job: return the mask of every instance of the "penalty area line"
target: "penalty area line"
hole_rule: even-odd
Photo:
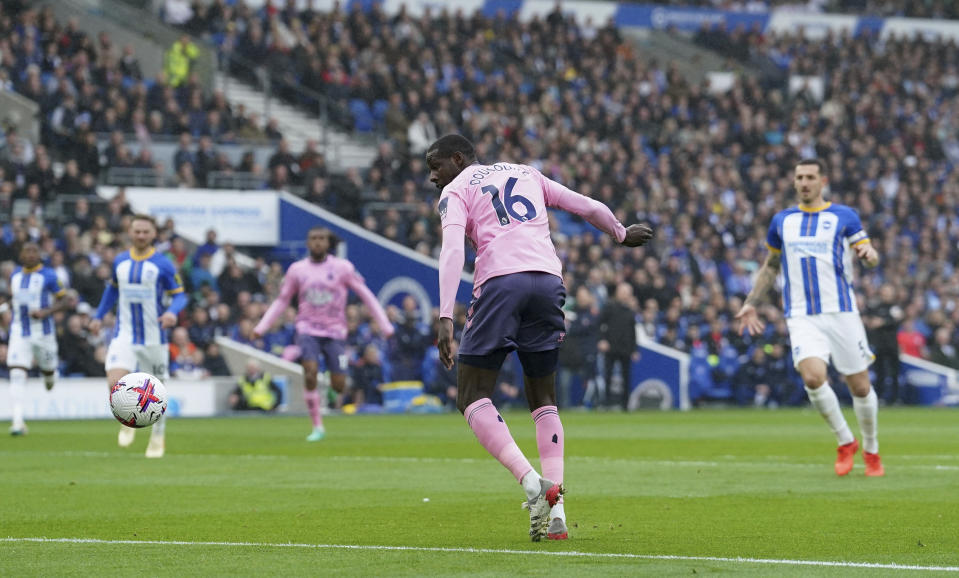
[[[722,563],[855,568],[924,571],[959,572],[959,566],[931,566],[904,564],[817,560],[806,560],[736,557],[637,554],[623,553],[596,553],[573,551],[518,550],[504,549],[435,547],[367,545],[286,543],[234,542],[160,540],[119,540],[71,538],[22,537],[0,537],[0,543],[51,543],[74,544],[118,545],[206,546],[213,547],[293,548],[300,549],[416,552],[519,555],[536,555],[560,557],[696,562],[718,562]]]

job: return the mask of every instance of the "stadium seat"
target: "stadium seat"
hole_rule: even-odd
[[[374,117],[369,107],[365,101],[361,99],[353,99],[349,101],[349,110],[353,118],[354,126],[354,130],[361,133],[372,132],[374,128]]]

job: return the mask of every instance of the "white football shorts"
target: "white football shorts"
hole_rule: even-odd
[[[828,364],[831,361],[836,370],[844,376],[858,373],[867,369],[875,357],[869,346],[862,321],[858,312],[840,312],[794,317],[786,319],[791,342],[794,365],[798,367],[799,362],[806,358],[815,357],[821,359]]]
[[[169,346],[165,344],[157,345],[135,345],[122,342],[118,339],[114,339],[108,347],[105,368],[108,372],[114,369],[123,369],[129,372],[146,372],[160,379],[169,379]]]
[[[9,339],[6,361],[8,367],[21,367],[29,369],[33,366],[34,362],[41,371],[49,372],[56,370],[58,363],[58,345],[54,334],[31,337],[24,337],[12,334]]]

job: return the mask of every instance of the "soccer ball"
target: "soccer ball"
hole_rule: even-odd
[[[167,409],[168,397],[165,387],[160,380],[150,374],[139,372],[125,375],[112,386],[110,394],[110,403],[113,414],[120,423],[131,428],[140,428],[149,426],[157,422]]]

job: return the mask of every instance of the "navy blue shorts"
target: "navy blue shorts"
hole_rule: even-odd
[[[524,352],[541,352],[558,348],[565,337],[564,314],[562,308],[566,298],[566,291],[560,278],[552,274],[541,272],[521,272],[491,278],[474,290],[460,344],[459,353],[463,355],[486,355],[500,349],[517,350]]]
[[[326,369],[334,374],[342,374],[348,372],[349,362],[344,341],[330,338],[296,334],[295,342],[301,351],[301,358],[306,361],[319,361],[321,357],[325,362]]]

